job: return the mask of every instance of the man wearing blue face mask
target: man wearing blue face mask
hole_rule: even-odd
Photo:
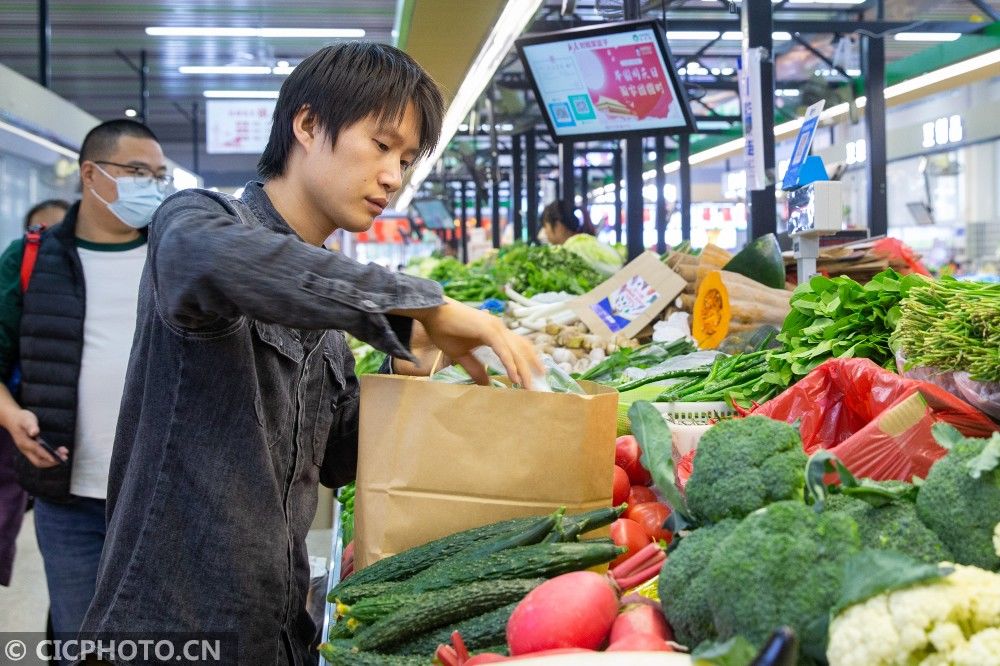
[[[155,135],[143,124],[124,119],[105,122],[87,133],[79,155],[82,199],[70,208],[62,222],[42,234],[27,284],[23,284],[24,242],[15,243],[0,259],[0,376],[6,381],[16,361],[20,361],[22,376],[18,397],[0,383],[0,424],[10,432],[17,447],[15,466],[20,484],[35,497],[35,527],[46,571],[54,632],[75,635],[93,595],[97,570],[105,534],[105,506],[110,462],[127,366],[135,328],[139,281],[146,257],[146,226],[170,186],[165,159]]]

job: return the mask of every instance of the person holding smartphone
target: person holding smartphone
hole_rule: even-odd
[[[240,199],[202,189],[172,195],[158,210],[149,228],[149,253],[139,298],[138,324],[122,404],[108,491],[108,532],[95,595],[80,635],[110,637],[162,632],[220,632],[238,635],[238,652],[224,655],[225,664],[314,664],[316,629],[305,608],[309,574],[305,539],[316,509],[317,481],[334,488],[354,479],[357,455],[359,385],[343,330],[397,358],[396,371],[428,372],[409,349],[435,347],[486,383],[485,369],[471,356],[474,348],[486,344],[499,355],[512,379],[526,385],[541,366],[529,342],[508,331],[499,319],[444,298],[438,284],[354,261],[320,246],[334,230],[366,231],[400,188],[405,172],[438,141],[443,113],[442,94],[424,70],[403,52],[383,44],[353,42],[327,47],[303,60],[281,86],[267,147],[258,164],[261,181],[248,183]]]

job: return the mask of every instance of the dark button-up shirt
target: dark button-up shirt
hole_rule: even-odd
[[[303,242],[275,210],[260,184],[250,183],[239,201],[213,192],[190,190],[171,196],[156,212],[149,230],[149,255],[140,287],[138,318],[109,476],[108,530],[94,598],[81,635],[133,635],[137,632],[237,632],[240,654],[223,655],[229,664],[316,663],[309,646],[317,631],[304,609],[309,569],[304,541],[316,510],[317,480],[333,486],[349,481],[355,473],[358,421],[358,384],[343,330],[392,355],[408,357],[409,320],[385,314],[390,310],[427,308],[443,302],[438,285],[357,262]]]

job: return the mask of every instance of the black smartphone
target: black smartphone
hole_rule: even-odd
[[[35,440],[52,456],[61,466],[68,466],[68,461],[62,459],[54,447],[53,447],[43,439],[40,437]]]

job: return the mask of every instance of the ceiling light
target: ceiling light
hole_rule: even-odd
[[[895,34],[894,39],[898,41],[925,42],[948,42],[958,40],[962,35],[962,33],[942,32],[903,32]]]
[[[124,110],[124,115],[129,118],[133,118],[137,116],[137,111],[132,108],[128,108]]]
[[[789,0],[789,4],[810,5],[856,5],[863,4],[867,0]]]
[[[264,75],[271,74],[272,68],[268,66],[228,66],[181,66],[177,68],[180,74],[200,74],[209,75],[213,74],[256,75]]]
[[[287,75],[291,74],[295,67],[289,65],[286,61],[281,61],[275,67],[271,69],[271,73],[275,75]]]
[[[0,131],[5,131],[32,142],[45,148],[75,160],[79,157],[78,153],[62,146],[42,137],[0,120]]]
[[[508,0],[467,73],[448,107],[442,122],[441,136],[434,151],[414,167],[408,182],[393,204],[396,209],[406,210],[424,179],[429,175],[435,164],[441,157],[455,133],[510,50],[515,41],[535,15],[543,0]]]
[[[206,90],[203,94],[205,98],[253,99],[277,99],[279,94],[278,90],[260,91],[247,91],[225,90]]]
[[[781,31],[777,31],[772,33],[772,41],[792,41],[792,35],[788,32]]]
[[[1000,48],[993,51],[947,66],[926,74],[918,76],[886,88],[884,93],[887,100],[940,82],[1000,63]]]
[[[309,28],[261,28],[239,27],[189,27],[155,26],[145,28],[146,35],[157,36],[194,37],[250,37],[273,38],[332,38],[359,39],[364,37],[366,33],[364,29],[349,29],[335,28],[331,29]]]
[[[743,38],[743,33],[740,31],[727,31],[721,34],[721,39],[724,41],[741,41]]]

